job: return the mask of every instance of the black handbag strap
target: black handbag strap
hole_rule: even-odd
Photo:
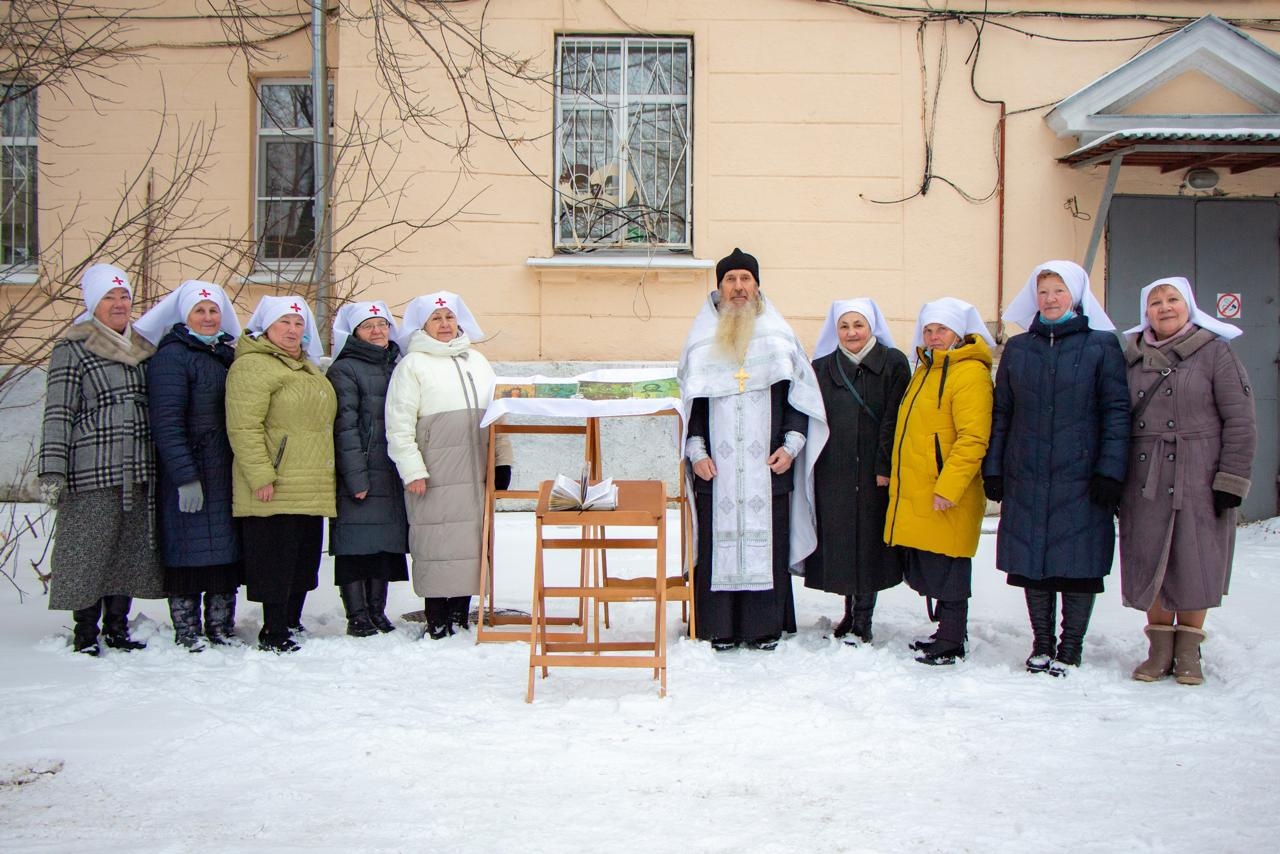
[[[835,363],[842,381],[845,387],[853,397],[856,402],[869,416],[878,426],[881,420],[877,415],[856,390],[846,374],[841,361],[839,352],[835,356]]]

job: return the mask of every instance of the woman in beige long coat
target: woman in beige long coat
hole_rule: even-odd
[[[306,302],[295,297],[263,297],[237,344],[237,353],[226,380],[227,433],[233,452],[233,515],[241,519],[247,598],[263,604],[264,623],[259,638],[260,649],[281,653],[296,651],[306,593],[317,588],[324,518],[335,516],[335,469],[333,429],[337,401],[332,387],[315,363],[321,352],[314,320]]]
[[[1199,684],[1204,680],[1199,656],[1207,610],[1219,606],[1228,588],[1239,505],[1248,492],[1256,439],[1253,394],[1243,365],[1227,343],[1242,331],[1199,311],[1186,278],[1160,279],[1143,288],[1140,300],[1143,322],[1127,331],[1126,357],[1132,413],[1128,473],[1120,509],[1120,556],[1124,604],[1147,612],[1149,656],[1132,674],[1139,681],[1156,681],[1172,672],[1181,684]]]
[[[413,299],[406,307],[401,345],[404,355],[392,375],[387,394],[386,411],[388,451],[405,485],[414,591],[425,600],[428,637],[438,640],[469,624],[470,597],[479,592],[481,544],[489,434],[478,425],[492,395],[494,372],[485,357],[471,346],[483,333],[459,296],[443,291]],[[510,441],[501,436],[496,452],[495,486],[504,490],[510,483]]]

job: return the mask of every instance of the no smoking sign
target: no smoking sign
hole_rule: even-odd
[[[1240,319],[1242,315],[1242,302],[1240,293],[1218,293],[1216,301],[1216,314],[1218,318],[1227,319]]]

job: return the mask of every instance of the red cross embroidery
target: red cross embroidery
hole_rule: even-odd
[[[202,289],[199,293],[200,296],[204,298],[209,298],[212,294],[206,289]]]
[[[119,286],[124,286],[124,280],[117,276],[118,277],[113,277],[112,282]]]
[[[443,307],[447,305],[447,302],[443,298],[439,298],[435,301],[437,305]]]
[[[295,312],[301,312],[302,308],[299,304],[294,303],[289,307]]]
[[[380,313],[380,309],[375,305],[374,306],[370,306],[369,311],[372,314],[377,315]]]

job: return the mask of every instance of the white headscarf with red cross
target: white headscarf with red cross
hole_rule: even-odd
[[[408,339],[413,333],[422,329],[429,318],[437,309],[447,309],[455,315],[460,330],[473,342],[483,339],[483,332],[461,297],[454,293],[446,291],[439,292],[417,297],[410,301],[405,309],[403,327],[398,342],[403,350],[407,348]]]
[[[187,280],[144,314],[134,325],[134,330],[155,346],[176,323],[185,323],[193,308],[201,302],[209,301],[218,306],[221,314],[220,330],[237,339],[241,332],[241,326],[232,303],[222,288],[216,284],[197,280]]]
[[[380,318],[388,322],[390,328],[389,338],[394,341],[400,333],[393,314],[385,302],[379,300],[350,303],[339,309],[334,322],[331,354],[335,357],[342,352],[347,340],[364,321]]]
[[[304,320],[304,332],[302,342],[304,352],[315,363],[323,356],[323,350],[314,317],[310,308],[306,301],[296,296],[263,296],[246,326],[247,331],[256,338],[262,335],[268,327],[285,315],[296,314]]]
[[[92,318],[98,304],[109,291],[117,287],[125,289],[132,300],[133,292],[126,271],[114,265],[99,262],[86,269],[81,278],[83,297],[87,310],[76,318],[75,323],[87,322]]]

